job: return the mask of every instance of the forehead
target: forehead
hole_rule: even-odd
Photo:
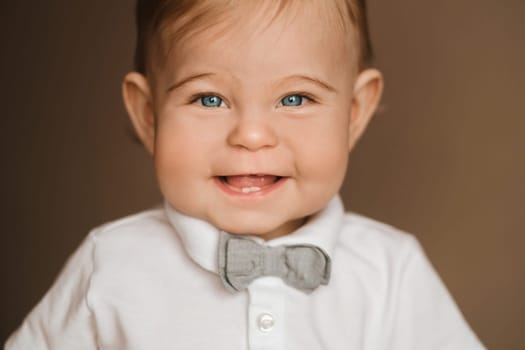
[[[163,70],[180,68],[180,64],[190,62],[194,65],[212,60],[219,64],[221,58],[241,69],[245,62],[256,62],[260,65],[268,64],[278,68],[280,63],[289,69],[295,62],[298,68],[314,63],[321,68],[332,68],[343,65],[349,65],[351,70],[357,69],[357,48],[355,31],[348,18],[341,15],[341,10],[335,5],[337,1],[229,1],[227,5],[214,8],[194,8],[184,16],[173,17],[164,24],[162,34]]]
[[[299,15],[310,14],[310,25],[322,28],[331,34],[326,40],[339,40],[339,43],[357,56],[359,50],[357,29],[347,9],[347,0],[256,0],[198,0],[196,1],[175,1],[169,2],[161,16],[154,46],[150,48],[157,59],[166,59],[175,50],[189,41],[193,41],[203,33],[214,34],[215,38],[208,35],[211,39],[217,39],[223,36],[230,36],[235,33],[255,36],[258,32],[280,20],[291,21]],[[257,29],[249,33],[248,27]]]

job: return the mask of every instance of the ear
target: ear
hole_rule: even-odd
[[[138,136],[150,154],[154,153],[155,128],[155,121],[154,112],[152,106],[152,99],[151,90],[148,81],[142,74],[135,72],[130,72],[125,77],[122,86],[123,99],[129,116],[135,130]]]
[[[355,82],[354,87],[352,103],[349,137],[349,151],[353,148],[360,137],[366,128],[376,109],[381,97],[383,89],[383,78],[381,73],[375,69],[366,69],[359,74]]]

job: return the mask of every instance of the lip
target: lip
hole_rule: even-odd
[[[288,179],[288,177],[280,177],[277,181],[270,185],[266,186],[255,192],[251,192],[245,193],[235,189],[222,180],[223,176],[214,176],[213,179],[218,188],[228,195],[236,197],[249,199],[250,198],[257,198],[262,197],[271,193],[281,188]]]

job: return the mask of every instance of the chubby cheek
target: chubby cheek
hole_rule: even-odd
[[[207,162],[202,157],[206,153],[202,146],[192,138],[192,133],[188,132],[183,128],[177,128],[177,125],[159,125],[155,142],[154,161],[157,180],[162,194],[169,200],[172,205],[177,205],[179,201],[191,205],[192,199],[197,199],[200,195],[195,186],[199,183],[194,180],[206,177]]]
[[[304,189],[312,194],[312,198],[316,198],[317,201],[321,203],[329,201],[340,189],[344,179],[346,172],[348,160],[348,153],[344,147],[340,144],[327,142],[321,147],[324,149],[311,149],[312,158],[316,157],[316,161],[305,161],[305,173],[305,186],[309,186]]]
[[[309,135],[304,135],[302,139],[298,139],[296,145],[296,154],[300,156],[297,160],[299,173],[306,180],[305,183],[311,186],[313,190],[333,192],[330,196],[337,192],[343,181],[346,171],[348,159],[348,124],[341,118],[340,122],[327,125],[321,125],[314,129],[310,130]],[[308,143],[303,140],[310,140]]]

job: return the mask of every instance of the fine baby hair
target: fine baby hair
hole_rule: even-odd
[[[304,5],[305,0],[252,1],[240,0],[138,0],[136,4],[136,46],[134,60],[134,67],[136,71],[145,74],[152,68],[151,63],[158,57],[152,57],[156,55],[163,56],[169,48],[165,45],[168,40],[175,41],[219,23],[225,21],[232,10],[242,2],[247,3],[253,7],[252,14],[254,15],[265,6],[271,6],[275,17],[287,9]],[[364,68],[369,64],[373,56],[368,26],[365,0],[310,0],[306,3],[312,2],[328,15],[327,19],[336,23],[356,38],[358,45],[359,67]]]

